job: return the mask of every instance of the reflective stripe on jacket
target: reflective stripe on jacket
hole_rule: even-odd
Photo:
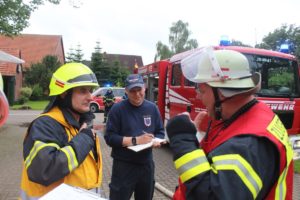
[[[262,179],[256,171],[254,166],[251,166],[249,162],[240,155],[236,153],[213,156],[210,161],[207,159],[207,155],[215,150],[229,140],[235,137],[252,135],[256,137],[262,137],[272,142],[278,150],[279,154],[279,177],[276,177],[277,182],[273,186],[266,195],[265,199],[292,199],[293,181],[293,163],[292,158],[293,154],[287,132],[280,120],[267,106],[261,103],[255,105],[248,111],[236,119],[231,125],[224,129],[220,129],[218,128],[210,131],[207,140],[201,142],[202,149],[187,153],[175,161],[176,168],[180,175],[180,181],[181,183],[175,193],[173,199],[180,200],[184,200],[186,197],[186,191],[187,189],[185,183],[208,172],[211,172],[217,176],[222,172],[226,173],[233,172],[239,177],[241,181],[252,195],[255,200],[264,186],[262,180]],[[259,162],[254,164],[259,167]],[[260,157],[259,152],[256,156]],[[236,151],[233,149],[229,151]]]
[[[59,184],[64,183],[74,186],[80,187],[86,189],[90,189],[95,188],[100,186],[102,181],[102,157],[101,155],[99,138],[97,136],[96,142],[97,162],[95,159],[94,155],[92,151],[90,151],[83,161],[82,163],[78,163],[78,158],[77,160],[76,154],[73,148],[69,145],[62,147],[55,143],[39,141],[35,141],[27,157],[24,159],[22,176],[21,183],[21,192],[20,196],[22,200],[29,199],[31,200],[36,199],[42,196],[59,185]],[[52,148],[54,154],[57,150],[57,152],[62,152],[66,161],[66,168],[61,170],[67,170],[68,174],[63,178],[47,186],[31,181],[28,177],[27,169],[38,155],[43,153],[41,152],[47,148]],[[48,116],[54,119],[59,122],[64,128],[69,142],[78,132],[78,130],[67,123],[61,110],[56,107],[41,116]]]

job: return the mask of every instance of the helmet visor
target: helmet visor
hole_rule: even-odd
[[[214,51],[212,47],[207,47],[187,57],[181,61],[182,71],[185,77],[189,80],[193,82],[200,83],[212,83],[214,82],[218,85],[224,85],[222,84],[231,80],[235,80],[247,78],[251,77],[251,75],[247,58],[243,55],[241,53],[229,50],[220,50]]]
[[[225,79],[226,78],[223,73],[221,69],[214,53],[212,47],[206,47],[201,50],[194,53],[183,59],[181,62],[182,71],[185,77],[189,80],[193,82],[201,83],[213,81],[220,81]]]
[[[72,79],[70,79],[66,82],[69,83],[73,84],[82,83],[97,83],[97,80],[95,74],[85,74],[80,76],[79,76]]]

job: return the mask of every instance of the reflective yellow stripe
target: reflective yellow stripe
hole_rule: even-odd
[[[289,139],[287,132],[284,126],[276,114],[273,119],[269,125],[268,124],[267,130],[279,140],[285,147],[286,152],[287,164],[285,168],[281,174],[280,175],[276,188],[275,195],[275,199],[277,200],[281,200],[285,199],[286,195],[286,188],[287,188],[286,184],[286,180],[287,172],[293,157],[293,151],[292,147],[291,142]]]
[[[287,164],[285,168],[281,174],[278,181],[275,193],[275,199],[281,200],[279,199],[285,199],[286,193],[286,179],[287,171],[292,160],[293,156],[293,152],[290,140],[289,140],[287,132],[284,126],[276,114],[273,119],[267,128],[268,131],[273,135],[285,146],[286,152]]]
[[[25,161],[25,165],[26,169],[29,167],[32,161],[35,157],[39,151],[45,147],[52,146],[50,147],[54,147],[58,149],[60,148],[57,144],[53,143],[44,143],[40,141],[35,141],[34,145],[31,150],[29,154],[26,158]]]
[[[25,165],[26,169],[29,167],[32,161],[40,150],[46,147],[54,147],[62,151],[66,155],[68,162],[68,167],[69,171],[71,171],[78,166],[78,163],[75,152],[71,146],[67,146],[63,148],[60,148],[57,144],[53,143],[44,143],[40,141],[35,141],[34,145],[31,150],[29,154],[26,158],[25,161]]]
[[[66,155],[68,160],[68,167],[70,172],[75,168],[78,166],[78,162],[74,151],[72,147],[71,146],[67,146],[61,149]]]
[[[262,187],[262,182],[260,178],[250,164],[243,158],[240,155],[236,154],[227,154],[229,155],[225,155],[217,156],[212,158],[213,162],[212,167],[216,169],[217,171],[222,170],[231,170],[235,171],[250,191],[252,193],[253,199],[255,199],[260,191]]]
[[[286,195],[286,181],[285,183],[287,172],[287,168],[285,168],[283,172],[281,174],[278,180],[278,182],[275,192],[275,200],[284,200]]]
[[[210,165],[207,160],[204,151],[200,149],[196,150],[186,154],[175,161],[175,167],[177,170],[179,174],[180,178],[183,183],[196,176],[206,171],[210,170]]]

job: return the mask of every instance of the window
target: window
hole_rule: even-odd
[[[174,66],[173,64],[172,73],[172,77],[171,81],[172,79],[171,85],[176,86],[180,86],[181,84],[181,79],[182,75],[181,66],[179,64],[175,64]]]
[[[299,96],[299,90],[297,80],[298,82],[298,69],[296,61],[275,57],[270,56],[254,55],[249,55],[248,53],[247,57],[249,61],[252,72],[257,72],[261,73],[262,79],[261,85],[261,89],[258,93],[259,96],[274,97],[287,97],[285,96],[295,97]]]
[[[195,86],[195,83],[191,81],[187,80],[189,79],[184,78],[184,85],[187,86],[193,86],[191,87]]]

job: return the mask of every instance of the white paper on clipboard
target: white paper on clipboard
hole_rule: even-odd
[[[94,193],[90,191],[80,188],[74,187],[63,183],[45,195],[40,198],[39,200],[107,200],[105,199],[100,197],[99,194]]]
[[[154,138],[151,142],[144,144],[137,145],[133,146],[128,146],[127,148],[132,150],[136,152],[138,152],[147,148],[153,147],[152,146],[154,141],[158,141],[158,142],[162,143],[166,142],[166,139],[156,138]]]

